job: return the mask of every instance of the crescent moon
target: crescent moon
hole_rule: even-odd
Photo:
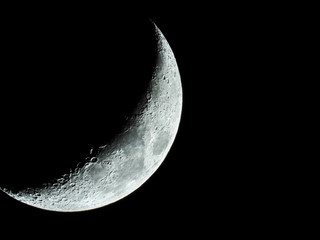
[[[71,212],[84,211],[102,207],[115,202],[125,197],[140,187],[158,168],[164,160],[170,149],[177,133],[180,121],[182,108],[182,89],[180,75],[175,57],[166,39],[157,26],[153,23],[157,45],[157,59],[153,74],[146,91],[137,106],[133,115],[129,118],[123,131],[117,135],[110,145],[100,146],[100,151],[83,165],[79,166],[50,183],[46,183],[37,188],[28,188],[17,192],[11,189],[2,188],[0,189],[17,200],[29,205],[46,210],[64,212]]]

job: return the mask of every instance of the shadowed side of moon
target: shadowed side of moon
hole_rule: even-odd
[[[7,129],[2,136],[4,144],[4,161],[2,167],[5,171],[0,175],[0,185],[9,188],[19,190],[29,187],[36,186],[54,179],[73,168],[81,161],[85,162],[85,157],[90,156],[90,149],[109,143],[125,124],[145,90],[152,74],[155,61],[155,55],[156,43],[152,35],[154,29],[149,22],[144,19],[131,18],[115,19],[93,19],[74,22],[67,18],[53,21],[49,19],[27,22],[21,19],[11,25],[4,40],[8,50],[3,56],[7,59],[3,78],[6,84],[2,90],[6,94],[1,94],[3,127]]]

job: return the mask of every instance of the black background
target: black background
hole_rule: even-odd
[[[153,62],[143,61],[147,55],[126,56],[127,52],[137,52],[136,46],[146,49],[152,49],[152,41],[148,42],[143,27],[140,31],[136,26],[142,26],[146,18],[151,18],[165,35],[176,57],[182,79],[183,95],[183,110],[179,130],[174,143],[167,157],[156,173],[141,187],[125,198],[111,205],[91,211],[76,213],[59,213],[41,210],[18,202],[0,192],[0,211],[5,223],[4,228],[10,227],[26,236],[34,237],[39,232],[60,237],[114,237],[131,235],[135,237],[169,237],[173,234],[177,237],[193,235],[198,238],[221,234],[226,235],[248,231],[261,226],[260,219],[267,215],[276,199],[266,193],[271,190],[265,185],[272,177],[261,178],[270,164],[268,154],[259,138],[270,126],[260,121],[268,117],[259,111],[266,103],[257,100],[264,91],[264,80],[269,77],[257,55],[266,55],[269,46],[260,40],[267,37],[256,29],[264,29],[263,22],[254,22],[263,11],[259,8],[252,14],[242,10],[247,7],[233,4],[219,5],[184,4],[175,6],[170,2],[160,2],[144,5],[98,6],[85,4],[45,6],[33,6],[27,12],[24,5],[20,10],[26,15],[35,11],[44,17],[48,8],[55,16],[76,14],[81,19],[85,16],[91,20],[98,19],[101,23],[100,30],[106,22],[111,31],[107,35],[113,36],[116,32],[120,38],[106,40],[112,45],[123,45],[123,51],[112,50],[112,56],[119,61],[119,65],[112,64],[112,77],[119,72],[133,80],[143,75],[147,78],[150,72],[144,70]],[[123,112],[118,111],[119,105],[125,107],[137,95],[132,93],[143,89],[144,85],[143,81],[137,86],[126,79],[126,85],[118,79],[95,86],[94,90],[105,94],[104,89],[112,89],[108,94],[108,112],[119,118],[108,118],[107,131],[117,130],[130,110],[130,106]],[[10,139],[10,133],[2,136],[5,143],[2,152],[1,178],[2,182],[18,173],[23,175],[23,168],[36,169],[26,163],[14,169],[17,157],[24,157],[16,147],[33,139]],[[0,84],[8,83],[13,88],[23,89],[30,88],[29,81],[22,87],[12,78]],[[99,123],[98,113],[100,105],[84,120]],[[3,127],[3,132],[8,131],[11,120],[6,117],[9,110],[4,110],[1,118],[9,123]],[[72,130],[69,136],[73,137],[78,132],[72,120],[68,125]],[[9,95],[1,94],[1,103],[3,110],[8,100]],[[13,20],[4,17],[3,25],[11,26]],[[44,154],[47,148],[37,148],[34,152]],[[83,85],[81,95],[86,94],[88,86]],[[95,96],[89,95],[90,102],[96,102]],[[62,93],[64,100],[68,97],[68,91]],[[61,144],[67,145],[70,141],[66,138]],[[28,146],[23,149],[32,156]],[[146,68],[136,68],[141,62]],[[72,89],[72,84],[61,89]],[[94,128],[98,131],[100,125],[96,124]],[[55,152],[51,150],[49,156],[54,156]],[[36,145],[47,146],[38,141]],[[25,129],[19,120],[20,129]],[[51,134],[60,134],[55,129]],[[18,15],[15,5],[13,13]],[[8,92],[3,86],[0,91]],[[40,119],[35,125],[42,124]],[[82,112],[76,112],[71,118]],[[74,145],[82,144],[80,140]],[[4,16],[12,16],[12,12]],[[108,126],[118,126],[114,129]]]

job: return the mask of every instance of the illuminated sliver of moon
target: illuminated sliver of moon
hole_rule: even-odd
[[[123,131],[115,137],[111,144],[100,147],[99,153],[89,161],[57,179],[51,183],[44,184],[37,188],[28,188],[21,191],[14,191],[10,189],[1,189],[12,197],[22,202],[35,207],[48,210],[66,212],[83,211],[102,207],[123,198],[137,189],[156,171],[167,155],[177,133],[181,115],[182,105],[182,89],[179,71],[174,55],[166,39],[156,25],[154,26],[157,43],[157,59],[155,68],[147,90],[139,102],[133,115],[129,118],[126,126]]]

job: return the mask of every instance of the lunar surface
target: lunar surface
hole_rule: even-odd
[[[52,182],[43,184],[36,188],[27,188],[23,190],[16,191],[12,189],[2,188],[5,193],[19,201],[32,206],[46,210],[66,212],[83,211],[102,207],[123,198],[137,189],[156,171],[165,158],[174,141],[180,121],[182,106],[182,89],[179,71],[174,55],[166,39],[156,25],[154,25],[155,35],[157,42],[157,59],[153,74],[148,86],[147,90],[138,103],[135,112],[127,120],[127,124],[120,133],[116,135],[110,144],[101,146],[94,156],[90,156],[84,164],[80,164]]]

